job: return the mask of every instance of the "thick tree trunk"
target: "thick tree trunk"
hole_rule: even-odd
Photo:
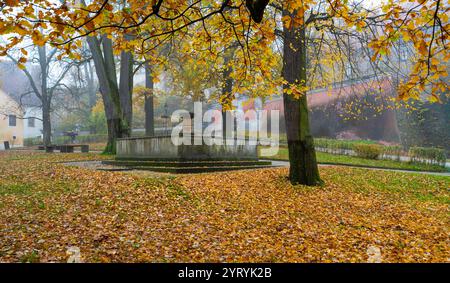
[[[115,154],[116,150],[116,139],[119,138],[128,137],[131,133],[131,119],[128,121],[125,117],[121,104],[121,98],[118,86],[112,45],[112,41],[105,37],[102,39],[102,43],[96,37],[87,37],[87,41],[91,51],[99,83],[100,92],[103,100],[108,129],[108,141],[104,151],[104,153]],[[123,86],[127,85],[124,95],[131,100],[131,94],[130,85],[132,88],[132,81],[125,81]],[[124,79],[129,78],[129,73],[123,76]],[[132,68],[123,68],[132,73]],[[103,48],[103,51],[100,47],[101,43]]]
[[[132,101],[133,79],[133,58],[131,53],[122,51],[121,53],[120,66],[120,72],[119,93],[120,103],[124,125],[123,126],[125,131],[123,134],[130,137],[132,128]]]
[[[153,90],[154,85],[153,81],[153,77],[152,75],[150,66],[146,63],[145,70],[146,79],[145,82],[145,86],[148,90],[145,95],[145,106],[144,104],[145,112],[145,132],[147,136],[154,136],[154,113]]]
[[[309,115],[308,111],[306,93],[302,93],[299,99],[285,93],[283,96],[284,104],[284,111],[288,144],[290,168],[289,173],[289,179],[292,184],[317,185],[322,183],[319,174],[314,147],[313,138],[310,132]],[[296,28],[292,27],[289,29],[284,27],[283,33],[284,37],[283,78],[289,83],[284,86],[285,89],[289,88],[289,84],[293,84],[306,83],[307,76],[306,75],[306,51],[305,32],[304,28]]]
[[[108,137],[106,148],[105,147],[104,153],[113,154],[117,153],[116,152],[116,142],[117,138],[121,138],[123,137],[122,132],[122,123],[121,119],[116,119],[112,118],[114,119],[107,119]]]

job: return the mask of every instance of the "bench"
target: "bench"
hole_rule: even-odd
[[[43,145],[39,145],[38,148],[38,150],[45,150],[47,152],[52,152],[56,149],[58,149],[56,145],[45,146]]]
[[[89,145],[77,144],[68,144],[66,145],[59,145],[60,152],[65,152],[69,153],[74,152],[74,148],[77,147],[79,147],[81,151],[81,152],[85,153],[89,152]]]
[[[57,145],[43,146],[39,146],[38,149],[40,150],[44,150],[47,152],[54,152],[54,150],[58,150],[63,153],[73,153],[75,147],[79,147],[83,153],[88,153],[89,151],[89,145],[81,144],[68,144],[64,145]]]

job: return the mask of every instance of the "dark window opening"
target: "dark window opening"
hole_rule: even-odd
[[[35,127],[35,118],[33,117],[29,118],[28,119],[28,127],[33,128]]]
[[[9,126],[14,127],[16,126],[16,116],[14,115],[9,115]]]

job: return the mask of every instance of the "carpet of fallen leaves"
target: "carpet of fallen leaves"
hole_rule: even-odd
[[[283,168],[174,176],[148,176],[126,173],[97,171],[64,165],[59,161],[103,159],[108,157],[92,154],[48,154],[32,152],[0,152],[0,262],[66,262],[69,256],[68,251],[79,250],[83,261],[88,262],[336,262],[365,262],[379,252],[378,261],[389,262],[448,262],[450,257],[449,238],[449,196],[450,178],[407,173],[379,171],[340,167],[328,167],[319,169],[326,185],[322,187],[291,186],[286,179],[287,169]]]

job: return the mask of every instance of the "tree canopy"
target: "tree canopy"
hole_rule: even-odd
[[[254,83],[235,84],[236,89],[245,92],[249,86],[262,81],[272,83],[274,88],[266,92],[270,94],[281,81],[272,71],[279,66],[277,45],[283,40],[280,35],[281,25],[310,28],[311,42],[338,36],[352,35],[360,39],[364,33],[371,50],[371,60],[376,62],[389,55],[399,40],[409,43],[414,51],[413,65],[407,77],[399,86],[399,99],[418,98],[426,92],[431,100],[438,101],[440,92],[448,92],[447,75],[449,23],[448,18],[449,6],[446,1],[436,1],[388,0],[375,3],[364,3],[360,1],[336,0],[271,1],[251,0],[194,1],[162,0],[154,1],[132,0],[53,1],[45,0],[6,0],[1,3],[0,33],[6,36],[6,43],[0,47],[0,54],[5,55],[11,48],[32,42],[37,45],[50,44],[63,50],[66,56],[78,58],[83,38],[101,34],[114,39],[114,47],[117,53],[124,50],[132,51],[137,56],[159,63],[163,62],[157,48],[174,40],[187,43],[180,49],[186,52],[197,52],[210,59],[214,56],[220,57],[233,43],[238,46],[230,64],[233,65],[231,76],[239,81],[247,80]],[[291,89],[293,94],[301,94],[302,81]],[[26,61],[26,50],[22,49],[23,56],[18,60],[22,66]],[[320,63],[336,60],[322,55]],[[219,67],[223,65],[223,59],[216,61]],[[339,44],[339,38],[334,38],[334,45]],[[254,73],[248,77],[249,70]]]

